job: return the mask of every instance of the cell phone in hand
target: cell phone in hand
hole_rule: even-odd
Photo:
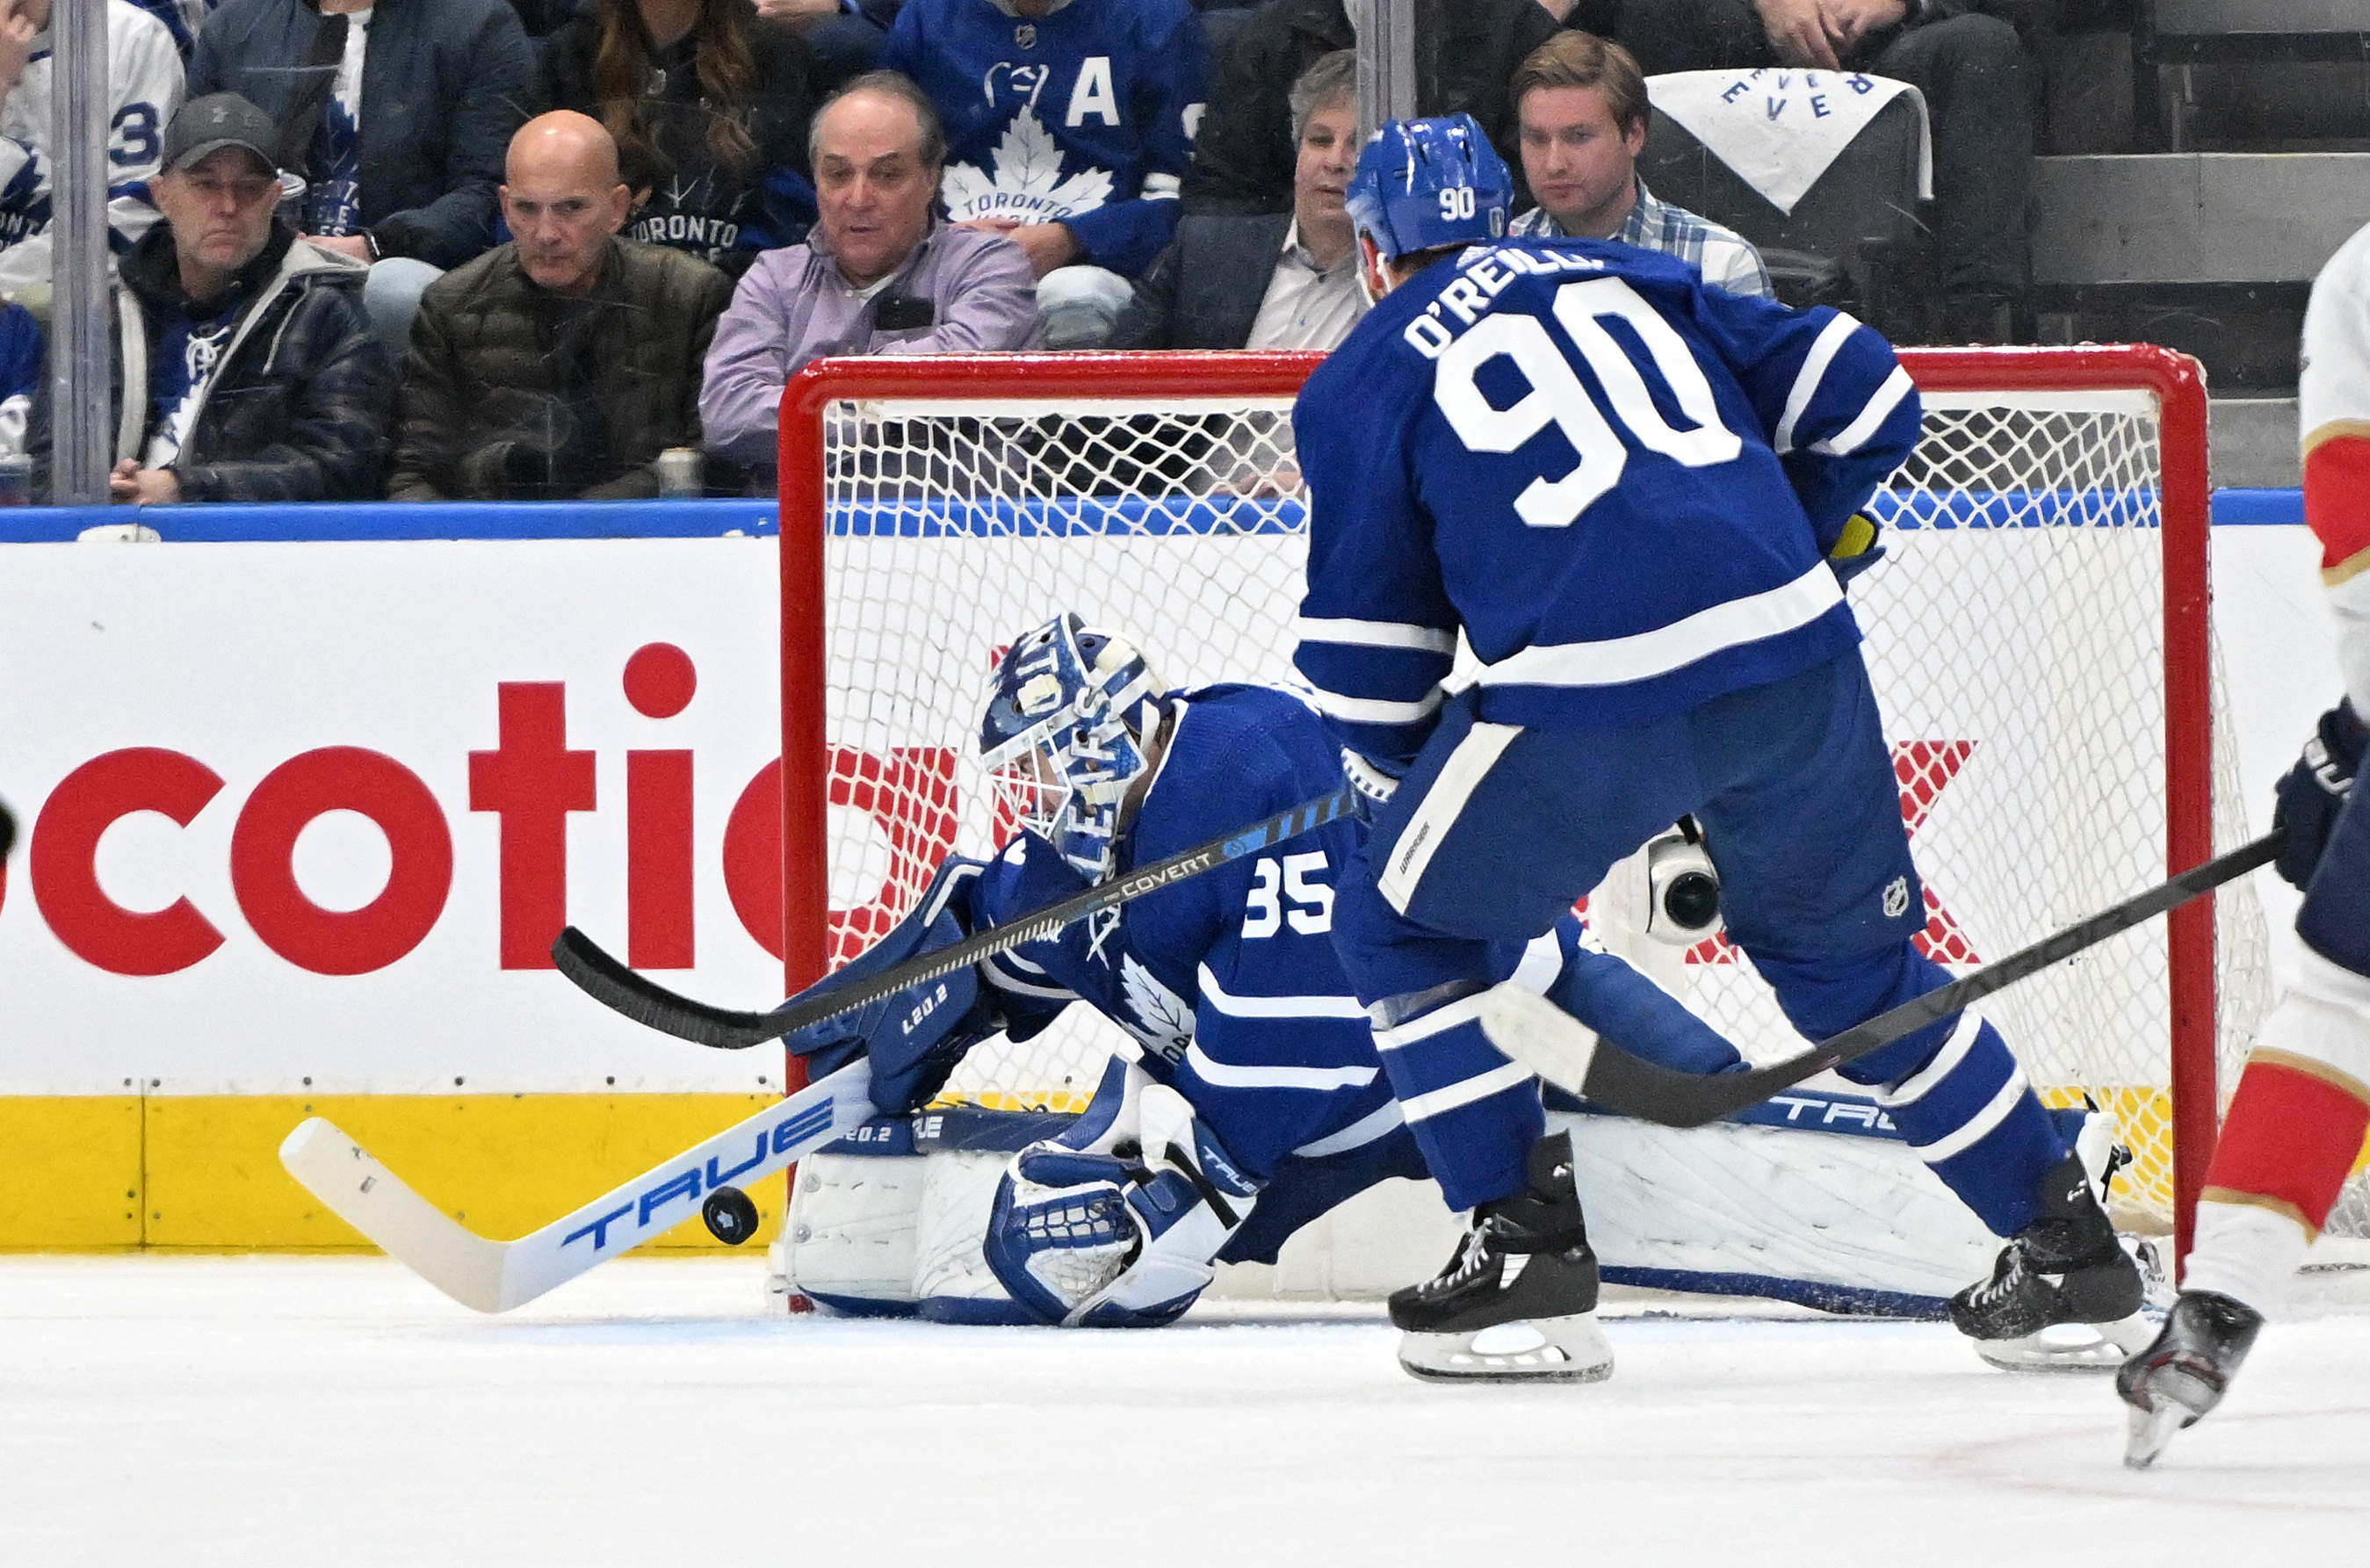
[[[935,324],[934,306],[928,298],[895,294],[884,296],[878,301],[874,319],[875,330],[891,331],[929,328]]]

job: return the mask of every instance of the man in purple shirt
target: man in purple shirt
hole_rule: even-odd
[[[880,71],[854,79],[817,114],[810,137],[821,220],[806,243],[765,252],[739,282],[707,357],[700,408],[708,449],[735,461],[770,467],[776,462],[778,405],[788,378],[811,360],[829,355],[1014,350],[1034,344],[1038,329],[1035,277],[1023,249],[1004,236],[948,226],[933,215],[946,146],[936,108],[908,78]]]

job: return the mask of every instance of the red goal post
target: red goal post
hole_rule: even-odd
[[[1183,459],[1163,464],[1133,456],[1124,479],[1113,480],[1099,450],[1164,421],[1179,430],[1208,429],[1212,420],[1271,429],[1321,355],[1249,352],[969,355],[833,359],[808,365],[788,387],[781,408],[781,498],[784,956],[787,988],[794,992],[825,972],[834,958],[832,883],[853,851],[832,837],[834,792],[844,811],[851,787],[878,793],[892,786],[871,778],[851,786],[833,727],[834,704],[847,708],[850,679],[871,683],[903,707],[922,702],[900,684],[947,679],[950,691],[927,753],[934,760],[964,747],[971,718],[961,712],[992,651],[983,631],[949,661],[961,666],[942,673],[903,666],[868,652],[873,642],[904,635],[900,617],[945,618],[947,605],[919,603],[868,599],[862,618],[834,602],[834,540],[847,548],[849,533],[866,530],[868,548],[926,551],[943,547],[974,517],[984,519],[961,543],[969,550],[989,536],[1008,537],[1073,471],[1085,471],[1094,504],[1109,507],[1111,490],[1134,487],[1127,504],[1157,512],[1163,498],[1141,489],[1148,473],[1152,492],[1175,479]],[[2101,820],[2120,813],[2150,820],[2146,859],[2157,875],[2184,870],[2214,854],[2217,809],[2215,685],[2209,621],[2206,406],[2201,368],[2190,358],[2154,346],[1903,351],[1902,359],[1928,403],[1927,444],[1909,467],[1924,476],[1896,497],[1896,556],[1861,582],[1867,585],[1916,577],[1919,551],[1901,549],[1899,540],[1984,536],[2008,555],[2065,520],[2049,512],[2088,512],[2094,527],[2061,553],[2074,573],[2040,591],[2065,612],[1993,673],[1968,659],[1970,686],[2018,679],[2077,686],[2091,677],[2090,663],[2123,657],[2126,644],[2145,641],[2146,676],[2099,673],[2097,682],[2121,689],[2155,732],[2155,702],[2162,700],[2160,733],[2123,746],[2143,773],[2087,804]],[[2153,1035],[2161,1014],[2163,1047],[2134,1042],[2132,1065],[2035,1076],[2075,1101],[2093,1078],[2125,1098],[2113,1102],[2129,1124],[2164,1120],[2157,1175],[2180,1252],[2187,1251],[2193,1203],[2213,1147],[2218,1117],[2217,1056],[2227,1062],[2251,1028],[2248,1019],[2233,1021],[2217,955],[2217,916],[2212,901],[2202,900],[2171,916],[2161,958],[2131,966],[2128,978],[2102,963],[2083,976],[2082,986],[2152,991],[2157,967],[2168,995],[2134,998],[2131,1017],[2145,1017],[2148,1027],[2130,1032]],[[2114,871],[2084,891],[2094,902],[2074,910],[2053,905],[2049,926],[2030,929],[1978,928],[1973,913],[1955,917],[1928,896],[1937,922],[1928,936],[1948,930],[1951,940],[1931,950],[1948,962],[1990,958],[2136,889],[2138,860],[2121,851],[2109,857]],[[1939,817],[1955,771],[1979,772],[1969,757],[1980,752],[1994,774],[2004,774],[2009,741],[1972,736],[1895,747],[1914,836],[1922,811]],[[1980,572],[1971,593],[1986,603],[1927,603],[1901,612],[1909,618],[1901,626],[1869,625],[1872,664],[1887,644],[1941,635],[1987,611],[1992,594]],[[950,755],[922,783],[908,782],[938,838],[951,843],[966,806]],[[1035,458],[1026,488],[1011,489],[983,431],[1005,448],[1028,444]],[[2157,565],[2124,561],[2093,582],[2085,557],[2129,557],[2135,528],[2146,530]],[[2098,731],[2111,727],[2082,709],[2085,694],[2032,695],[2032,706],[2065,705],[2070,729]],[[1001,599],[967,611],[1009,634],[1030,621],[995,621],[1001,610],[1021,608],[1009,585],[992,590]],[[1959,827],[1966,837],[2006,843],[2016,812],[2004,805],[1996,821]],[[2052,874],[2054,849],[2031,868],[2008,864],[1999,875],[2037,881]],[[2104,820],[2044,824],[2059,836],[2113,827]],[[1716,1022],[1745,1028],[1750,1004],[1731,1016],[1716,994],[1710,1008]],[[2042,785],[2002,786],[2001,801],[2041,801]],[[2077,778],[2054,815],[2077,817],[2086,782]],[[2038,775],[2079,772],[2079,762],[2042,759],[2029,768]],[[1240,589],[1214,614],[1214,628],[1235,628]],[[2160,602],[2134,607],[2132,601],[2160,576]],[[1245,678],[1282,678],[1288,667],[1240,669]],[[1164,514],[1151,527],[1189,533],[1193,525]],[[2160,777],[2160,832],[2146,797]],[[2021,640],[2020,623],[1976,651]],[[844,646],[834,649],[831,637],[841,617],[849,620]],[[2224,836],[2232,836],[2232,803],[2222,801]],[[1076,523],[1033,525],[1048,538]],[[2111,1011],[2099,1032],[2113,1036],[2123,1026]],[[899,568],[884,582],[920,582]],[[938,583],[930,594],[960,593],[964,585]],[[1932,578],[1962,575],[1962,568],[1927,572]],[[925,436],[914,433],[935,420],[941,422]],[[2000,597],[2014,598],[2023,588],[2013,584]],[[2261,987],[2261,974],[2249,974],[2244,985]],[[843,915],[838,941],[849,941]],[[2112,536],[2113,549],[2091,548]],[[1868,591],[1855,583],[1856,605]],[[2222,773],[2230,773],[2225,743]],[[903,848],[891,846],[892,864]]]

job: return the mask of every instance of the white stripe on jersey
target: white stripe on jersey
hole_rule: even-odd
[[[1580,687],[1619,686],[1665,674],[1730,648],[1779,636],[1812,622],[1845,598],[1834,571],[1822,560],[1793,581],[1771,590],[1716,605],[1651,631],[1590,642],[1533,645],[1481,670],[1478,681],[1485,686],[1522,685]]]
[[[1210,1058],[1198,1041],[1187,1048],[1184,1062],[1200,1078],[1214,1087],[1231,1089],[1283,1089],[1329,1092],[1347,1088],[1363,1088],[1372,1083],[1379,1069],[1375,1066],[1306,1067],[1274,1066],[1239,1066],[1219,1063]]]
[[[1912,1150],[1923,1161],[1935,1165],[1966,1150],[2004,1122],[2026,1092],[2027,1080],[2021,1066],[2016,1068],[1993,1099],[1956,1130],[1927,1145],[1911,1145]]]
[[[1375,1112],[1336,1133],[1292,1150],[1294,1157],[1306,1159],[1321,1159],[1363,1147],[1389,1135],[1404,1124],[1405,1118],[1397,1101],[1390,1101]]]
[[[1295,635],[1299,641],[1373,647],[1412,649],[1453,654],[1456,647],[1456,631],[1415,624],[1346,618],[1302,618],[1295,622]]]
[[[1202,998],[1221,1013],[1241,1018],[1277,1018],[1340,1019],[1365,1021],[1367,1016],[1363,1006],[1352,996],[1327,995],[1305,995],[1276,997],[1237,997],[1225,991],[1207,963],[1199,966],[1198,978]]]
[[[1519,1064],[1510,1063],[1482,1074],[1401,1101],[1402,1113],[1409,1124],[1444,1113],[1501,1091],[1529,1083],[1533,1075]]]
[[[1562,951],[1556,930],[1552,928],[1526,944],[1524,955],[1507,984],[1543,997],[1560,976],[1564,966]]]
[[[1911,390],[1914,385],[1905,370],[1897,366],[1847,428],[1832,436],[1812,444],[1811,452],[1846,457],[1869,442]]]
[[[1444,701],[1444,693],[1436,687],[1419,701],[1394,701],[1352,698],[1311,686],[1308,689],[1315,707],[1322,713],[1354,723],[1390,725],[1412,723],[1430,716]]]
[[[1849,315],[1838,312],[1815,340],[1789,392],[1783,413],[1772,437],[1772,448],[1781,457],[1794,450],[1793,439],[1797,423],[1814,398],[1831,361],[1861,323]]]

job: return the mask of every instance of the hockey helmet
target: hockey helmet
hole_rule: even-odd
[[[1514,198],[1511,173],[1473,117],[1461,113],[1451,116],[1386,122],[1363,148],[1344,199],[1357,232],[1372,236],[1385,259],[1446,246],[1493,241],[1506,233]]]
[[[1076,613],[1065,613],[1018,638],[992,673],[980,734],[980,756],[1000,807],[1053,846],[1091,883],[1109,875],[1126,794],[1151,768],[1146,743],[1165,709],[1156,682],[1141,652],[1123,637],[1085,625]]]

